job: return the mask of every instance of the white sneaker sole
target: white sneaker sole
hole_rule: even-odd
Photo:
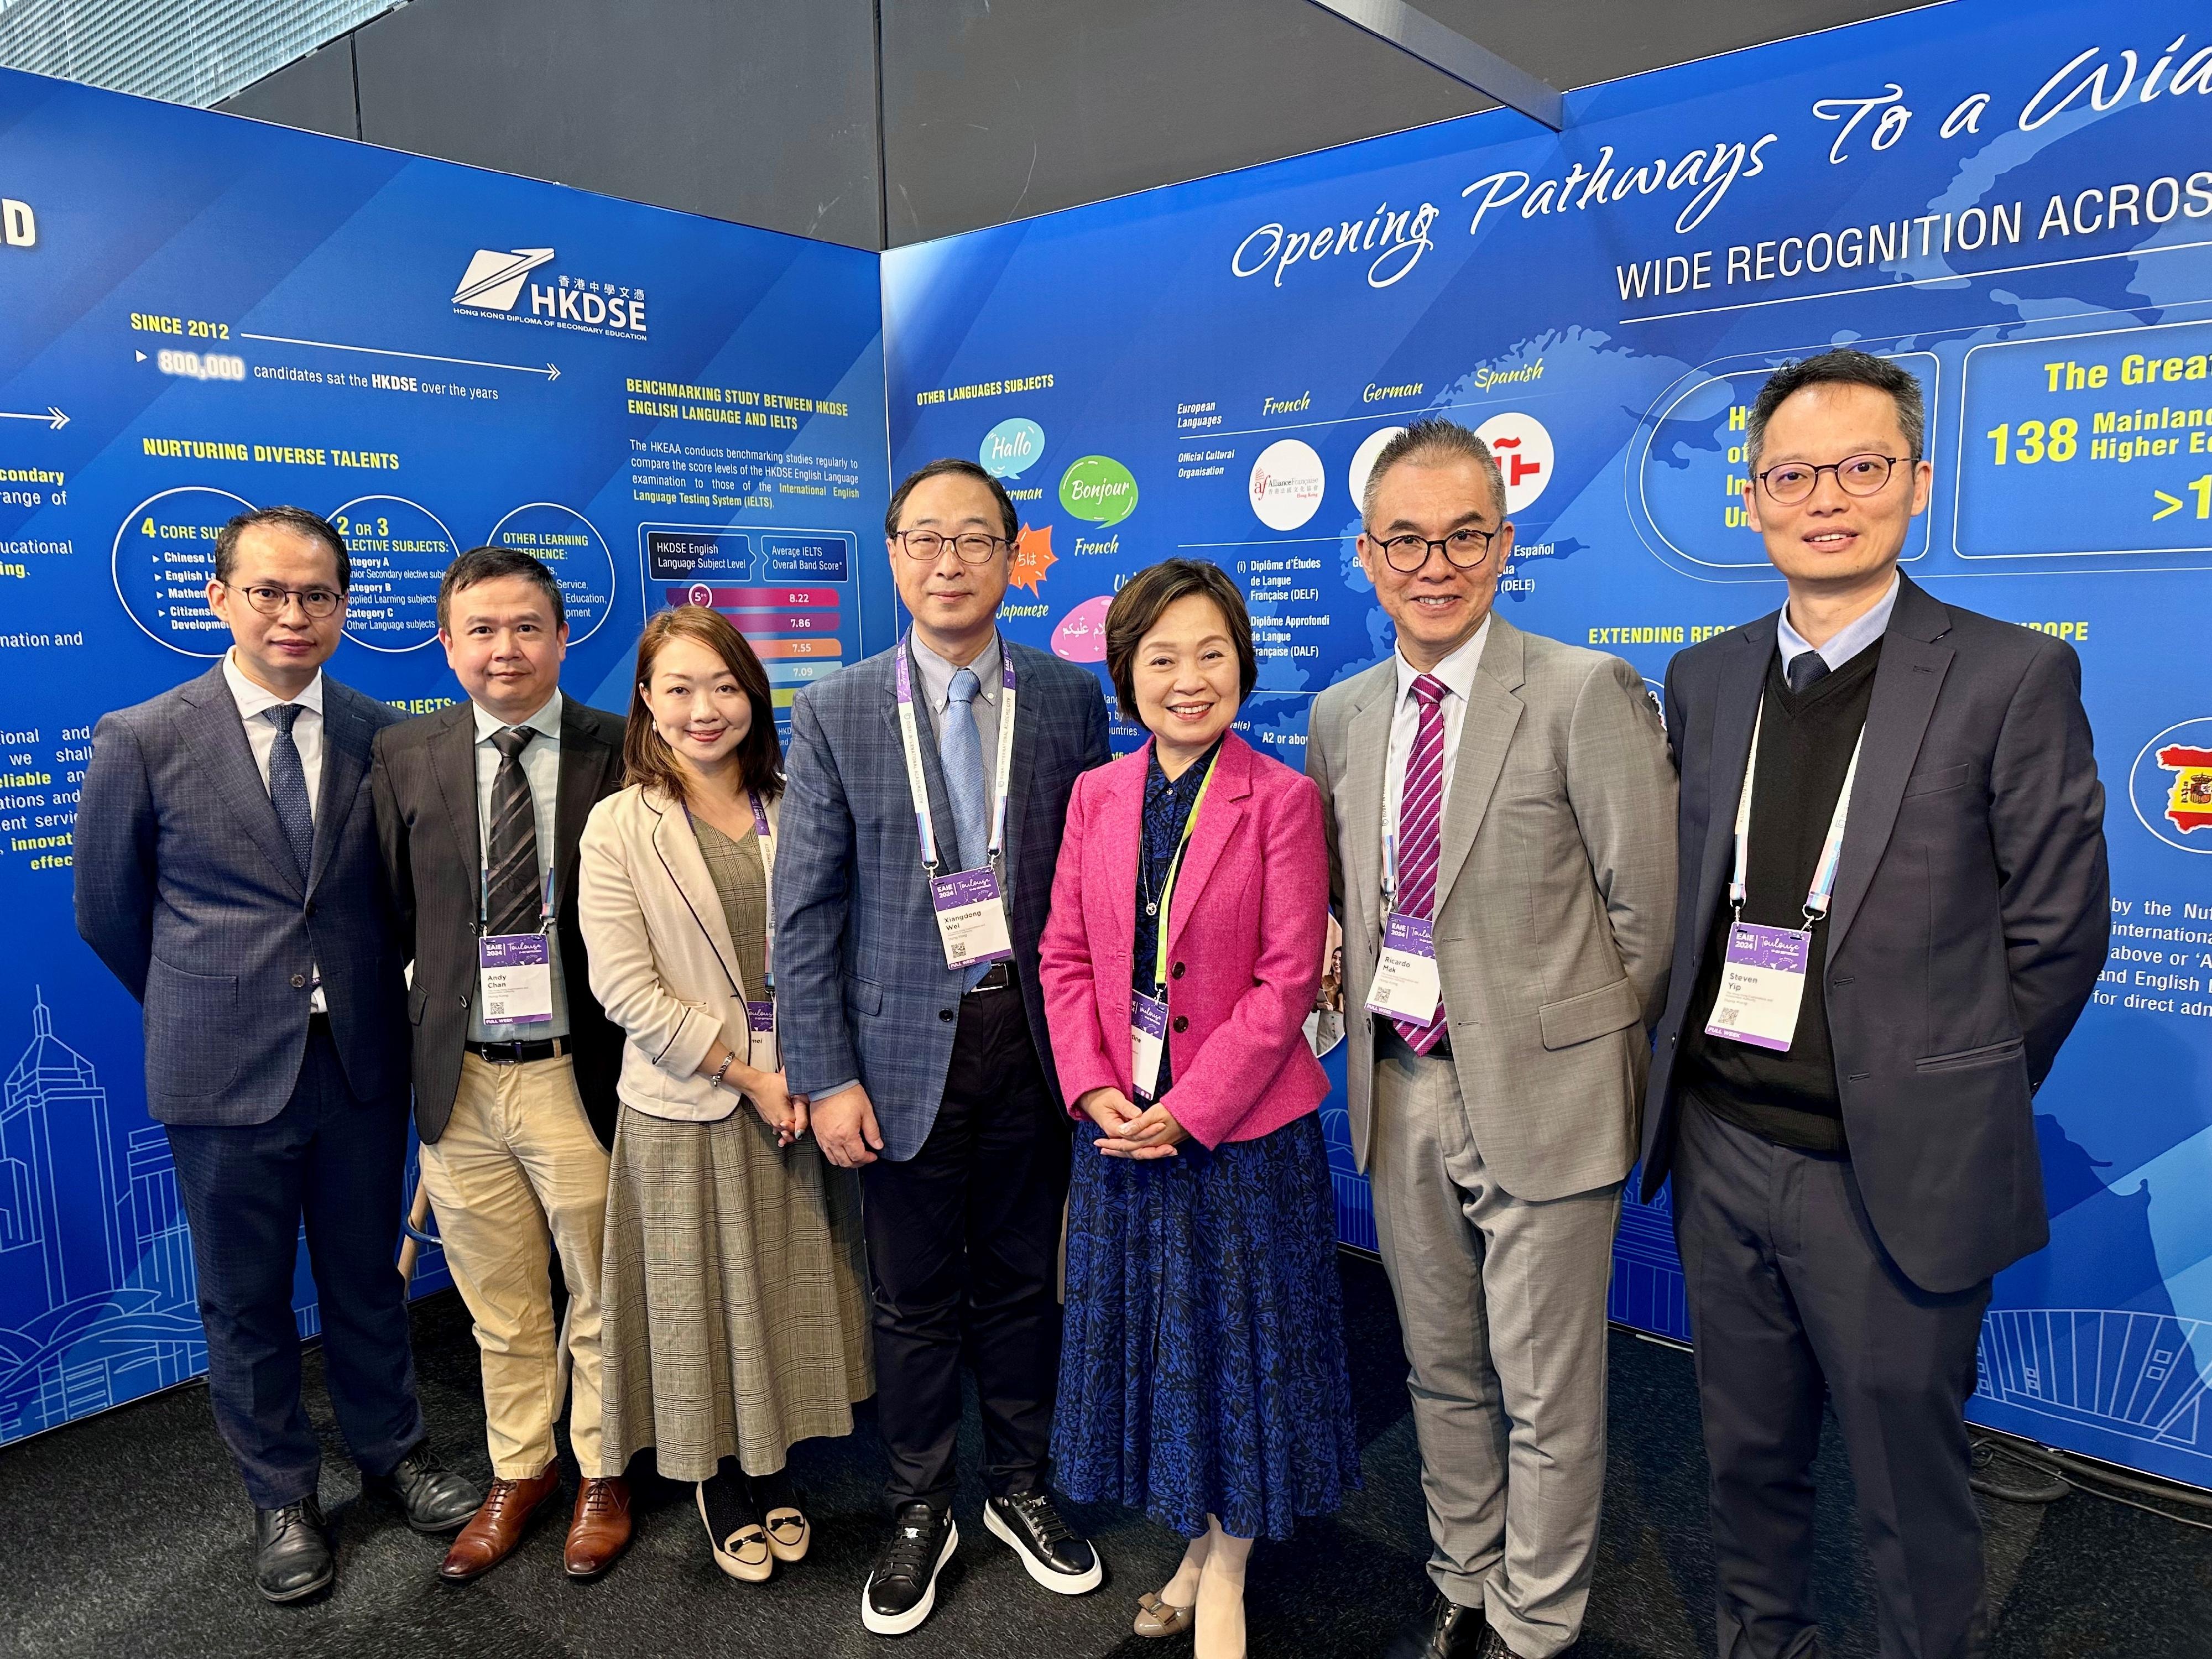
[[[986,1528],[1013,1552],[1034,1581],[1054,1593],[1071,1596],[1085,1594],[1097,1588],[1103,1582],[1103,1561],[1093,1547],[1093,1565],[1085,1573],[1078,1574],[1061,1573],[1042,1565],[1010,1525],[1002,1521],[994,1507],[987,1500],[983,1511]]]
[[[946,1540],[931,1571],[929,1581],[915,1606],[903,1615],[890,1615],[878,1613],[871,1605],[869,1591],[872,1585],[872,1571],[860,1598],[862,1625],[870,1633],[881,1636],[902,1636],[917,1628],[927,1620],[933,1610],[936,1583],[939,1576],[957,1549],[959,1540],[957,1522],[949,1522]]]

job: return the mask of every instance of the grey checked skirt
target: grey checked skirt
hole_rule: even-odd
[[[852,1173],[830,1165],[811,1138],[783,1151],[748,1103],[725,1118],[714,1123],[672,1121],[622,1108],[611,1163],[603,1273],[604,1440],[608,1467],[621,1467],[641,1449],[654,1447],[659,1474],[678,1482],[708,1480],[723,1456],[736,1456],[750,1475],[782,1468],[789,1446],[805,1438],[850,1433],[852,1405],[873,1393],[869,1305],[857,1182]]]

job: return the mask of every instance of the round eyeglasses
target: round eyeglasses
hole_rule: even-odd
[[[336,612],[343,596],[326,588],[295,589],[272,586],[250,585],[240,587],[234,586],[233,591],[243,593],[251,607],[261,615],[274,617],[283,614],[289,600],[297,599],[304,614],[312,620],[325,620]]]
[[[1756,475],[1769,498],[1779,504],[1794,504],[1809,498],[1815,490],[1820,473],[1833,473],[1841,490],[1857,498],[1877,495],[1887,486],[1895,465],[1903,459],[1877,453],[1852,455],[1835,464],[1817,466],[1798,462],[1779,464]]]
[[[989,561],[1000,548],[1012,545],[1006,538],[981,532],[965,532],[951,537],[927,530],[895,532],[908,557],[922,562],[934,562],[940,558],[948,542],[952,545],[962,562],[977,564]]]
[[[1498,531],[1468,527],[1458,530],[1442,540],[1432,540],[1415,535],[1399,536],[1379,541],[1385,561],[1393,570],[1407,574],[1416,574],[1425,566],[1432,550],[1442,549],[1451,565],[1465,569],[1481,564]]]

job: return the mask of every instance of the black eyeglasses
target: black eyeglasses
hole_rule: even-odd
[[[1879,494],[1890,480],[1894,466],[1903,459],[1877,453],[1852,455],[1835,464],[1816,466],[1802,463],[1784,463],[1756,475],[1770,498],[1779,504],[1794,504],[1809,498],[1815,490],[1820,473],[1833,473],[1839,487],[1848,495],[1863,498]]]
[[[895,532],[908,557],[932,563],[940,558],[946,544],[951,543],[961,561],[967,563],[983,563],[992,558],[999,549],[1012,545],[1006,538],[981,532],[965,532],[951,538],[929,530]]]
[[[289,601],[297,599],[304,614],[312,620],[325,620],[336,613],[343,596],[326,588],[295,589],[262,585],[239,586],[226,583],[233,591],[243,593],[250,605],[261,615],[274,617],[283,613]]]
[[[1464,569],[1481,563],[1498,531],[1468,527],[1457,530],[1443,540],[1432,540],[1415,535],[1404,535],[1382,540],[1380,544],[1387,564],[1400,574],[1416,574],[1425,566],[1432,550],[1442,549],[1450,563]]]

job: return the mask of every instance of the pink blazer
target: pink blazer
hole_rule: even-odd
[[[1170,1089],[1165,1104],[1193,1137],[1208,1147],[1263,1136],[1317,1108],[1329,1086],[1301,1030],[1322,975],[1329,888],[1321,795],[1309,777],[1254,750],[1232,731],[1226,737],[1172,896],[1168,921]],[[1079,776],[1071,799],[1041,951],[1041,972],[1055,1066],[1072,1115],[1081,1094],[1098,1086],[1132,1091],[1131,988],[1137,879],[1149,747]]]

